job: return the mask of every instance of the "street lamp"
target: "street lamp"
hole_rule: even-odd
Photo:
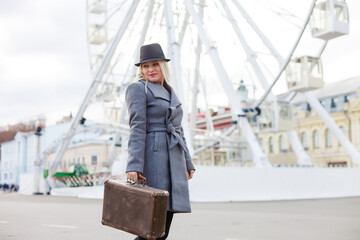
[[[37,150],[36,159],[34,163],[34,193],[32,194],[42,194],[40,191],[40,178],[42,165],[40,157],[40,138],[42,135],[42,127],[38,126],[35,133],[33,134],[37,136]]]

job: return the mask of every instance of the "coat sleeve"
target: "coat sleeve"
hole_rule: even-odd
[[[126,91],[125,98],[129,114],[129,118],[130,134],[128,145],[128,161],[127,165],[126,172],[134,171],[136,172],[143,173],[145,158],[146,127],[146,109],[147,105],[146,94],[144,89],[144,85],[138,82],[139,83],[133,83],[129,85]]]
[[[181,128],[181,132],[182,138],[186,146],[187,150],[185,153],[185,157],[187,170],[195,170],[195,168],[192,162],[192,159],[189,152],[187,145],[186,140],[184,136],[184,131],[182,126]]]

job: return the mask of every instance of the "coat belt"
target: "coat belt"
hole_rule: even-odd
[[[173,124],[169,123],[170,124],[147,124],[147,132],[166,132],[168,133],[170,138],[168,138],[169,140],[169,150],[170,150],[178,144],[180,144],[180,145],[184,151],[185,152],[187,152],[187,148],[182,136],[181,127],[181,126],[174,127]]]

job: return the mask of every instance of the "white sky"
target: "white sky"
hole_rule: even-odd
[[[0,0],[0,126],[34,119],[38,116],[45,115],[47,119],[47,124],[53,124],[63,116],[71,113],[75,114],[83,99],[91,83],[92,79],[90,72],[86,35],[87,28],[85,19],[86,17],[85,0]],[[360,56],[360,0],[348,0],[350,19],[350,34],[330,41],[322,57],[323,61],[325,82],[345,79],[360,74],[359,60]]]

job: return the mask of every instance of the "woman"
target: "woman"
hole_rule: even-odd
[[[129,114],[130,135],[128,148],[129,152],[128,164],[126,169],[128,181],[138,181],[139,175],[143,175],[147,180],[147,185],[156,188],[166,190],[170,193],[169,197],[165,236],[157,239],[166,239],[168,235],[174,212],[191,212],[188,187],[188,182],[192,177],[195,170],[186,143],[181,123],[183,112],[181,105],[173,89],[168,85],[169,77],[169,69],[167,63],[171,59],[166,59],[160,45],[156,43],[148,45],[142,46],[140,50],[140,62],[134,65],[139,67],[138,76],[139,80],[129,85],[126,91],[126,101]],[[143,238],[137,237],[138,240]]]

